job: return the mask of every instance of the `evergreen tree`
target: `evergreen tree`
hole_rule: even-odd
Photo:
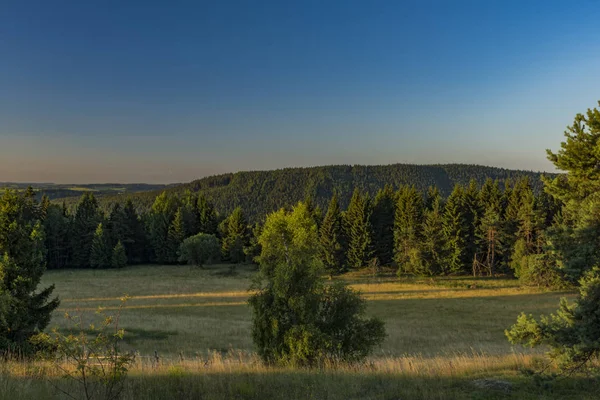
[[[111,266],[112,248],[110,245],[109,237],[104,228],[101,222],[97,227],[92,243],[90,255],[90,260],[89,264],[95,268],[106,268]]]
[[[464,192],[464,199],[462,208],[464,220],[464,235],[465,249],[463,258],[465,263],[465,267],[471,266],[475,258],[477,251],[477,238],[476,233],[480,218],[482,217],[483,211],[481,206],[479,192],[476,181],[473,178]]]
[[[443,234],[445,263],[445,271],[449,273],[457,274],[466,272],[471,261],[467,252],[469,244],[469,239],[468,208],[466,204],[466,195],[463,187],[457,184],[447,200],[445,205],[443,217]]]
[[[347,210],[344,215],[344,227],[348,245],[346,257],[349,266],[358,269],[367,266],[373,255],[372,240],[372,228],[370,223],[372,210],[371,202],[368,195],[364,195],[357,189],[355,189]]]
[[[378,192],[374,200],[372,218],[374,249],[375,256],[381,265],[389,265],[393,262],[394,250],[394,225],[396,201],[396,196],[391,186],[387,185]]]
[[[71,240],[72,257],[71,262],[74,267],[86,268],[90,266],[90,258],[92,243],[96,229],[101,221],[102,217],[97,201],[93,194],[89,192],[82,195],[80,202],[78,204],[73,220]]]
[[[438,193],[436,198],[435,196],[430,197],[430,208],[425,211],[422,233],[421,253],[423,269],[423,273],[430,275],[436,275],[448,272],[445,264],[446,258],[444,252],[446,248],[443,219],[443,213],[440,197]]]
[[[222,251],[224,259],[233,263],[239,263],[245,261],[244,249],[248,244],[248,229],[246,219],[241,208],[237,207],[225,221],[225,231],[223,235],[222,246]]]
[[[120,203],[114,203],[113,205],[107,221],[106,222],[106,232],[109,239],[109,243],[112,248],[115,243],[126,241],[127,232],[127,227],[124,221],[125,217],[123,208],[122,208]]]
[[[561,149],[555,153],[548,149],[548,159],[560,170],[565,171],[567,175],[560,175],[553,179],[544,178],[545,190],[564,205],[561,211],[561,224],[555,226],[547,232],[552,245],[551,252],[557,255],[559,261],[557,265],[570,281],[575,282],[589,269],[600,264],[600,167],[600,119],[600,109],[588,109],[586,114],[577,114],[572,125],[568,127],[565,133],[566,140],[561,143]]]
[[[52,269],[65,268],[69,263],[70,245],[71,241],[70,236],[70,218],[66,213],[66,209],[57,205],[50,204],[46,211],[46,216],[43,223],[45,233],[45,246],[47,250],[47,268]]]
[[[487,207],[478,227],[478,237],[479,241],[478,262],[487,272],[489,276],[492,276],[496,271],[497,260],[500,254],[501,244],[500,240],[501,236],[500,232],[501,226],[500,214],[498,208],[492,204]]]
[[[421,239],[420,232],[422,225],[423,210],[424,206],[422,196],[414,187],[405,186],[400,189],[398,196],[394,224],[394,244],[395,260],[398,264],[400,272],[419,272],[422,268],[419,250],[419,244]]]
[[[53,285],[38,291],[38,286],[45,269],[45,255],[43,227],[39,219],[40,211],[34,197],[27,194],[20,195],[13,191],[7,190],[0,198],[0,353],[26,354],[32,351],[29,339],[48,325],[52,313],[59,305],[58,298],[49,300],[54,289]]]
[[[166,192],[162,192],[155,200],[147,219],[148,231],[148,235],[154,251],[155,261],[160,264],[173,262],[175,254],[172,245],[168,239],[170,227],[179,206],[179,201],[176,197],[169,196]]]
[[[319,243],[320,241],[320,256],[324,266],[330,275],[343,272],[344,268],[344,249],[342,245],[342,218],[338,198],[335,193],[332,198],[320,228]]]
[[[145,257],[145,248],[147,244],[145,229],[138,215],[131,199],[128,199],[123,209],[123,214],[124,236],[122,240],[127,256],[127,263],[132,264],[139,263],[143,261]]]
[[[128,260],[124,245],[119,241],[114,248],[112,252],[111,263],[112,268],[124,268],[127,264]]]
[[[168,245],[169,253],[167,257],[166,262],[171,263],[177,263],[179,258],[178,252],[180,247],[186,236],[185,235],[184,213],[181,207],[176,210],[176,212],[172,222],[168,230],[167,241]]]
[[[205,196],[201,195],[198,198],[196,206],[196,216],[198,223],[199,228],[199,232],[209,234],[216,235],[218,232],[218,220],[216,212],[213,204],[207,200]]]

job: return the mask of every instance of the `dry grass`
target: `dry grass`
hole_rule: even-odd
[[[50,325],[66,328],[62,313],[78,310],[92,319],[96,308],[115,309],[124,293],[131,296],[121,315],[122,326],[126,329],[125,345],[128,350],[136,350],[140,354],[132,368],[125,389],[125,399],[264,399],[399,399],[507,398],[530,399],[594,398],[600,386],[594,379],[574,378],[538,384],[522,373],[538,362],[539,354],[510,346],[502,333],[521,311],[537,314],[555,311],[560,297],[566,294],[519,288],[514,280],[498,279],[399,279],[393,276],[376,277],[363,273],[341,276],[368,300],[368,313],[383,318],[389,337],[372,358],[362,365],[329,367],[323,370],[297,370],[289,368],[268,368],[261,364],[252,351],[250,332],[250,311],[246,302],[253,268],[239,267],[235,276],[225,277],[220,273],[229,266],[217,266],[202,270],[181,266],[141,266],[117,270],[95,271],[50,271],[44,278],[44,285],[55,283],[63,304]],[[76,392],[72,383],[64,382],[41,364],[13,364],[0,369],[0,397],[13,400],[56,397],[53,385],[59,383]],[[474,387],[473,381],[480,378],[502,379],[512,383],[514,389],[509,393]],[[161,357],[158,364],[152,359],[155,349]]]

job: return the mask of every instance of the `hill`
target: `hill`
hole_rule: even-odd
[[[339,193],[342,207],[347,205],[354,189],[358,188],[373,195],[385,185],[392,185],[395,189],[402,185],[413,185],[418,189],[425,192],[429,186],[437,186],[444,197],[450,193],[455,184],[467,185],[472,178],[480,185],[488,178],[498,180],[501,184],[519,177],[528,176],[535,191],[540,191],[542,186],[541,177],[542,173],[522,170],[514,170],[476,165],[454,164],[438,165],[391,164],[391,165],[358,166],[338,165],[301,168],[289,168],[266,171],[249,171],[225,174],[203,178],[184,184],[172,186],[165,190],[174,194],[181,194],[188,190],[202,193],[213,202],[220,213],[227,214],[240,205],[251,219],[255,219],[279,208],[291,205],[310,196],[323,209],[335,190]],[[113,202],[131,198],[140,211],[148,210],[161,190],[129,194],[125,193],[118,196],[100,195],[100,203],[106,208]],[[78,198],[70,198],[67,203],[74,204]]]
[[[31,185],[37,195],[38,199],[45,195],[52,200],[73,197],[78,198],[84,192],[92,191],[98,197],[115,195],[116,194],[145,192],[150,191],[162,190],[173,185],[153,184],[138,183],[130,184],[109,183],[101,184],[65,184],[43,183],[27,183],[5,182],[0,182],[0,190],[7,189],[24,190]]]

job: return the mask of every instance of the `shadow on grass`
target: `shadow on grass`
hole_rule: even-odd
[[[178,331],[157,330],[134,328],[123,328],[125,332],[123,339],[124,342],[128,344],[135,344],[139,341],[149,341],[147,340],[159,341],[168,339],[170,336],[174,336],[178,334]],[[99,331],[90,329],[76,330],[72,330],[68,328],[61,328],[57,330],[63,335],[76,334],[83,332],[88,335],[97,335]]]

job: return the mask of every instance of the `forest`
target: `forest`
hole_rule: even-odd
[[[166,188],[167,193],[180,196],[189,191],[201,194],[214,204],[215,208],[222,214],[230,214],[237,206],[242,207],[250,222],[257,222],[267,214],[283,207],[291,205],[310,197],[318,207],[324,209],[334,193],[337,193],[341,206],[345,208],[349,203],[355,187],[373,197],[382,188],[389,185],[397,189],[402,186],[413,186],[422,193],[426,193],[429,187],[436,186],[443,197],[450,195],[456,184],[467,185],[474,179],[479,186],[483,185],[487,178],[498,181],[502,188],[507,181],[513,181],[523,177],[528,177],[534,192],[539,193],[542,188],[541,173],[465,164],[431,165],[394,164],[377,166],[344,165],[303,168],[289,168],[267,171],[245,171],[203,178],[186,184],[176,185]],[[124,203],[127,199],[131,199],[137,211],[143,213],[149,211],[156,198],[164,189],[134,193],[124,193],[117,195],[109,193],[95,193],[100,207],[106,212],[110,211],[111,205],[116,202]],[[54,198],[56,203],[65,202],[69,209],[74,209],[80,196],[58,199]],[[548,178],[556,175],[547,173]]]
[[[559,202],[544,191],[535,192],[528,176],[501,183],[488,177],[480,187],[474,179],[467,185],[456,184],[448,196],[443,196],[440,188],[432,186],[424,194],[414,186],[402,186],[396,189],[389,185],[379,189],[373,197],[367,192],[355,189],[346,208],[341,206],[340,195],[334,193],[323,210],[310,196],[305,200],[318,227],[322,258],[330,274],[376,266],[395,266],[400,274],[427,275],[475,275],[514,274],[525,279],[538,279],[529,275],[523,261],[526,256],[541,254],[545,246],[546,230],[555,224],[560,208]],[[49,269],[67,268],[104,268],[112,266],[113,253],[125,251],[127,264],[151,263],[164,264],[179,264],[180,247],[186,238],[202,233],[216,236],[220,247],[220,261],[233,263],[252,262],[260,252],[258,241],[264,218],[250,225],[244,208],[238,207],[229,214],[221,214],[203,194],[187,191],[180,195],[165,191],[158,196],[148,212],[139,214],[131,198],[124,203],[114,203],[108,213],[104,213],[93,193],[84,193],[72,213],[65,205],[52,204],[46,197],[41,202]],[[33,197],[31,189],[22,195]]]

